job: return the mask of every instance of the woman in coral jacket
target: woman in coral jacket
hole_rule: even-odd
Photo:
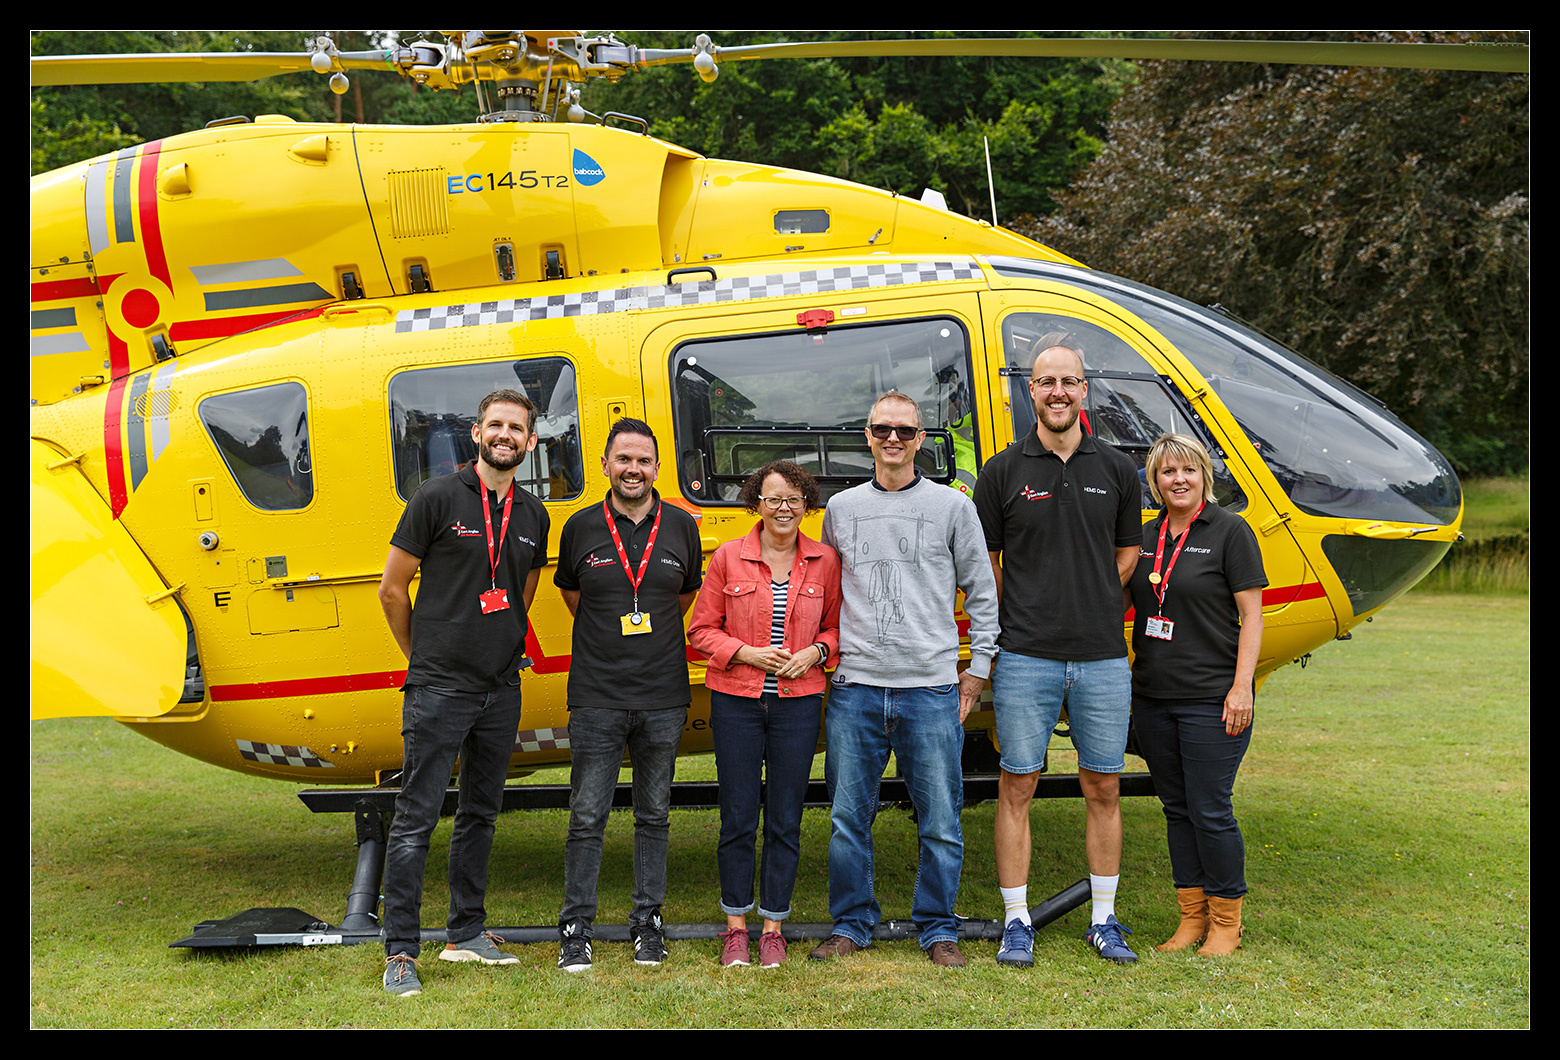
[[[722,909],[728,918],[720,963],[724,967],[751,964],[745,914],[754,908],[755,845],[764,773],[769,781],[762,802],[765,832],[756,908],[764,923],[758,942],[760,967],[775,968],[785,960],[786,945],[779,928],[788,915],[799,859],[802,809],[819,734],[826,665],[839,648],[840,564],[835,550],[799,533],[802,516],[822,506],[819,488],[810,473],[790,461],[774,461],[757,470],[743,485],[739,499],[762,520],[745,538],[724,544],[712,557],[689,626],[690,644],[709,658],[706,684],[711,696],[710,718],[718,772],[721,827],[718,855]]]

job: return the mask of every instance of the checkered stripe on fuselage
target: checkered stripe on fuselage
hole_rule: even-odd
[[[514,746],[516,752],[532,752],[548,750],[567,750],[570,746],[567,728],[546,728],[531,730],[520,730],[517,734]]]
[[[334,764],[322,759],[307,746],[280,745],[237,739],[235,742],[242,757],[248,760],[268,764],[309,768],[334,768]]]
[[[930,262],[888,262],[654,287],[639,287],[421,308],[397,313],[396,332],[428,331],[456,327],[500,324],[645,309],[653,309],[874,288],[893,285],[966,281],[980,277],[980,268],[972,261],[938,261]]]

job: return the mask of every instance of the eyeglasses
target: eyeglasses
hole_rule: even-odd
[[[920,428],[914,426],[902,425],[871,424],[868,428],[875,439],[886,440],[892,435],[901,441],[909,441],[915,438],[920,432]]]
[[[1064,377],[1059,380],[1053,377],[1032,378],[1029,384],[1033,387],[1037,386],[1044,391],[1051,391],[1059,381],[1064,391],[1071,393],[1077,392],[1083,381],[1075,377]]]
[[[759,498],[769,510],[776,511],[782,508],[800,510],[805,508],[806,502],[804,498],[797,496],[791,497],[763,497]]]

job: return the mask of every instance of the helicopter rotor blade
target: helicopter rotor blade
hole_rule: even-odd
[[[716,47],[714,57],[721,61],[769,58],[833,58],[890,56],[974,56],[1063,57],[1186,60],[1435,69],[1519,73],[1529,72],[1529,46],[1518,43],[1325,42],[1321,41],[1091,38],[989,38],[782,43]],[[678,55],[663,52],[642,60],[640,66],[694,61],[694,50]]]
[[[1084,57],[1362,66],[1523,73],[1529,72],[1529,48],[1526,44],[1498,42],[1453,43],[1171,39],[1088,38],[987,38],[771,43],[679,49],[640,49],[618,44],[606,65],[614,69],[700,62],[703,53],[721,61],[766,59],[939,56]],[[310,70],[314,53],[184,53],[36,56],[30,62],[32,86],[169,82],[246,81]],[[372,69],[408,73],[412,67],[443,66],[447,57],[423,41],[406,48],[331,54],[334,70]],[[461,83],[484,75],[457,62],[447,75]],[[590,77],[605,71],[582,66],[580,72]]]
[[[35,56],[30,61],[32,87],[86,84],[120,84],[251,81],[290,73],[311,72],[312,52],[194,53],[177,53]],[[368,69],[396,71],[392,51],[334,52],[335,69]]]

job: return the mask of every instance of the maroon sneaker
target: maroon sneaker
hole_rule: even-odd
[[[787,943],[779,932],[764,932],[759,936],[758,945],[760,964],[760,968],[775,968],[785,962],[787,954]]]
[[[724,941],[720,962],[721,967],[746,966],[750,965],[749,937],[745,928],[733,928],[719,934]]]

